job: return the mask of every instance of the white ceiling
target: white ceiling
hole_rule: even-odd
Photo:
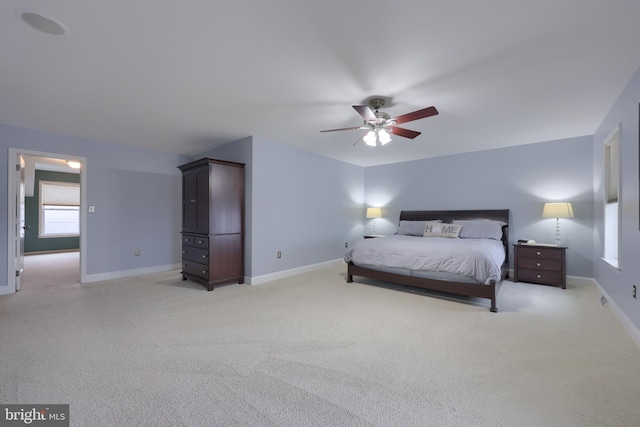
[[[399,0],[391,1],[369,0],[238,0],[225,2],[206,0],[139,0],[133,1],[3,0],[0,8],[0,123],[187,155],[196,155],[227,142],[253,135],[355,164],[365,166],[593,134],[624,87],[640,65],[640,2],[636,0]],[[393,100],[384,108],[392,117],[433,105],[440,111],[439,115],[402,125],[423,134],[413,140],[397,137],[384,147],[352,146],[364,131],[320,133],[320,130],[362,125],[362,119],[350,106],[363,103],[376,94]],[[70,31],[61,37],[38,32],[20,19],[21,12],[34,12],[62,23]]]

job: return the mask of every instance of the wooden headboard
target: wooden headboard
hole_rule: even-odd
[[[417,221],[440,220],[444,222],[450,222],[455,219],[461,220],[478,219],[485,219],[501,221],[508,225],[503,226],[503,233],[502,240],[507,256],[505,262],[508,263],[509,245],[508,233],[509,221],[509,209],[502,209],[500,210],[451,210],[429,211],[401,211],[399,220]]]

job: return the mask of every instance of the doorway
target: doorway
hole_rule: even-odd
[[[86,273],[86,210],[83,203],[86,198],[86,159],[76,156],[9,148],[8,161],[8,212],[9,216],[8,239],[7,281],[8,285],[6,293],[11,293],[20,290],[24,279],[29,277],[27,269],[33,268],[33,277],[42,276],[36,269],[46,269],[47,261],[58,270],[65,265],[70,265],[79,271],[79,283],[85,282]],[[36,185],[35,178],[35,170],[74,173],[79,174],[80,194],[79,207],[77,212],[79,225],[78,249],[75,254],[76,264],[69,264],[74,255],[70,254],[65,257],[65,263],[57,264],[54,256],[48,257],[44,254],[38,255],[38,260],[33,259],[25,263],[24,248],[24,235],[30,231],[30,224],[25,223],[24,200],[30,193],[29,189]],[[69,165],[70,160],[78,163],[79,169],[74,171]],[[63,276],[67,277],[74,272],[58,272]],[[51,280],[56,281],[53,274]]]

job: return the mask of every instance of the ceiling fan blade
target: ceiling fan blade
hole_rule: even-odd
[[[409,113],[399,116],[393,119],[396,124],[400,124],[420,119],[436,115],[438,114],[438,110],[433,106],[426,108]]]
[[[353,145],[353,146],[358,145],[356,144],[363,140],[364,136],[362,136],[358,139],[357,139]]]
[[[406,138],[413,139],[417,137],[417,136],[421,134],[421,132],[419,132],[395,126],[388,126],[389,131],[393,135],[401,136]]]
[[[363,117],[365,121],[375,121],[378,119],[377,118],[372,110],[369,106],[365,105],[356,105],[352,107]]]
[[[362,128],[360,127],[351,127],[347,128],[341,128],[337,129],[323,130],[319,132],[332,132],[337,131],[354,130],[358,130]]]

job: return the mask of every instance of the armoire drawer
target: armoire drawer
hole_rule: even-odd
[[[192,261],[187,260],[183,260],[182,267],[182,273],[192,275],[208,281],[209,279],[209,265],[200,264]]]
[[[189,246],[208,249],[209,245],[209,237],[200,235],[188,234],[182,234],[182,242],[183,246]]]
[[[183,246],[182,253],[183,259],[187,259],[193,261],[205,264],[208,264],[209,260],[209,250],[196,247]]]

